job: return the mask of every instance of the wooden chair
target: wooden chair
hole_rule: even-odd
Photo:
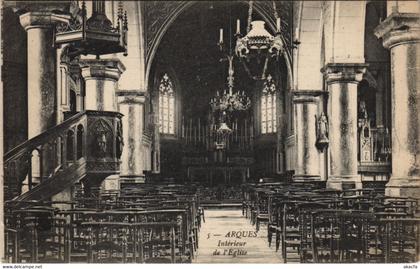
[[[96,209],[80,208],[75,208],[70,210],[64,210],[57,212],[57,216],[61,217],[66,219],[67,227],[66,237],[68,240],[66,246],[66,262],[87,262],[88,256],[87,257],[88,249],[88,240],[86,232],[81,225],[84,222],[93,221],[93,217],[88,213],[97,212]]]
[[[197,240],[196,240],[191,216],[189,216],[190,212],[184,208],[173,208],[171,209],[167,208],[163,209],[161,208],[159,209],[149,209],[139,213],[137,223],[165,222],[174,222],[178,223],[179,227],[176,231],[176,235],[177,241],[179,245],[181,253],[180,254],[185,257],[189,257],[192,259],[197,248],[196,244]]]
[[[68,231],[69,227],[65,218],[58,217],[54,215],[51,220],[51,229],[47,230],[40,229],[38,233],[39,240],[38,245],[38,261],[42,263],[60,263],[65,262],[69,260],[68,251],[68,244],[69,236]]]
[[[268,216],[267,233],[267,237],[268,243],[270,248],[272,244],[272,238],[274,234],[276,237],[276,245],[277,243],[277,233],[281,231],[281,220],[280,213],[278,209],[279,205],[280,207],[281,201],[285,198],[281,195],[276,194],[278,193],[273,193],[269,196],[268,203]],[[277,248],[276,251],[278,250]]]
[[[128,223],[114,222],[83,222],[81,225],[86,232],[86,239],[88,242],[87,262],[92,263],[127,263],[130,256],[132,262],[136,260],[136,256],[134,242],[134,233],[132,225]]]
[[[353,262],[366,262],[368,253],[368,236],[370,229],[369,225],[374,219],[374,215],[367,212],[348,210],[320,210],[313,213],[311,217],[312,251],[314,258],[314,262],[344,262],[348,263]]]
[[[5,262],[13,263],[17,263],[19,259],[19,255],[20,251],[19,244],[18,232],[16,229],[6,228],[5,231]]]
[[[282,239],[283,215],[283,198],[280,198],[273,207],[273,218],[272,216],[273,224],[270,228],[269,230],[273,229],[275,234],[275,246],[276,252],[280,249],[281,239]]]
[[[254,214],[256,229],[257,233],[260,229],[260,225],[263,223],[268,223],[269,219],[268,212],[269,208],[269,197],[270,193],[269,189],[265,189],[257,191],[256,211]]]
[[[312,247],[311,249],[313,239],[311,235],[311,214],[317,210],[328,209],[329,205],[328,203],[312,202],[300,202],[297,206],[299,217],[298,222],[299,220],[300,238],[300,262],[305,263],[309,262],[313,262],[314,256],[312,252]]]
[[[385,263],[386,243],[385,245],[386,239],[385,237],[386,233],[386,224],[381,220],[404,218],[408,217],[406,213],[398,212],[388,212],[383,211],[379,212],[374,212],[375,218],[374,220],[370,222],[368,234],[368,247],[367,260],[370,262]]]
[[[384,233],[383,239],[384,259],[384,263],[411,263],[418,262],[420,258],[420,218],[390,218],[386,219],[381,219],[380,221],[382,225]]]
[[[301,235],[301,231],[299,225],[299,218],[298,203],[301,201],[294,200],[290,200],[283,203],[282,222],[282,241],[281,239],[282,247],[282,256],[285,263],[291,260],[295,260],[295,261],[300,259]]]
[[[140,262],[151,263],[166,263],[185,262],[184,258],[180,251],[179,244],[180,240],[176,238],[176,230],[178,227],[178,223],[174,222],[150,222],[145,223],[139,223],[134,226],[138,228],[139,236],[140,251],[139,258]]]
[[[17,245],[18,253],[17,258],[17,262],[30,262],[34,263],[39,261],[40,244],[43,249],[46,243],[44,240],[53,228],[54,222],[54,208],[45,206],[32,206],[22,209],[13,210],[14,217],[12,226],[15,227],[18,234]]]

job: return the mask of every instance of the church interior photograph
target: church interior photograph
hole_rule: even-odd
[[[418,263],[420,257],[420,1],[361,0],[357,1],[145,1],[90,0],[6,1],[1,2],[1,37],[2,47],[0,109],[1,116],[0,171],[0,263],[80,263],[299,263]]]

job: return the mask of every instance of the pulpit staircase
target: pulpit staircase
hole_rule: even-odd
[[[5,171],[5,201],[12,200],[16,202],[34,200],[46,200],[83,180],[86,186],[98,185],[105,177],[119,172],[119,159],[122,148],[122,141],[121,114],[117,112],[95,111],[84,111],[76,114],[69,115],[65,121],[26,141],[8,152],[4,155]]]

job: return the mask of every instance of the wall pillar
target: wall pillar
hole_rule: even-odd
[[[328,107],[329,137],[330,169],[330,174],[327,183],[327,187],[336,189],[357,188],[362,188],[361,180],[358,174],[357,143],[358,139],[357,134],[357,87],[363,76],[366,71],[367,64],[347,63],[329,63],[322,69],[327,85],[329,94]]]
[[[383,45],[391,51],[391,98],[392,124],[392,174],[389,182],[386,187],[386,195],[420,197],[420,81],[420,63],[419,59],[420,51],[420,13],[400,13],[394,12],[375,29],[376,36],[383,39]]]
[[[143,172],[144,168],[143,151],[142,153],[143,146],[142,144],[143,140],[144,118],[144,105],[146,98],[144,92],[123,90],[118,92],[118,96],[119,112],[125,116],[122,119],[124,145],[121,159],[120,172],[120,179],[124,180],[128,180],[132,179],[136,182],[144,182],[144,176]]]
[[[295,173],[293,177],[293,181],[309,181],[320,180],[319,155],[316,145],[316,119],[318,108],[318,98],[319,92],[317,91],[309,92],[311,91],[295,91],[293,100],[295,117],[296,151]]]
[[[85,110],[111,111],[118,111],[116,93],[118,87],[117,83],[121,75],[125,71],[125,67],[119,59],[115,58],[116,59],[88,59],[80,60],[80,64],[82,71],[82,76],[85,81]]]

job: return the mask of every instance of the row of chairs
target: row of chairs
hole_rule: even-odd
[[[198,234],[204,214],[194,189],[183,186],[162,186],[156,185],[122,190],[117,193],[111,193],[103,192],[97,197],[86,198],[82,196],[78,197],[72,202],[49,202],[32,201],[16,203],[12,201],[7,204],[6,223],[7,229],[6,234],[7,258],[9,262],[40,262],[44,263],[53,262],[81,262],[108,263],[112,262],[135,263],[178,263],[191,262],[198,247]]]
[[[420,228],[420,218],[416,218],[417,203],[416,199],[398,197],[388,197],[374,189],[350,190],[340,191],[322,188],[318,185],[304,184],[269,183],[271,184],[247,184],[243,186],[243,215],[249,218],[259,231],[261,223],[267,223],[268,243],[271,247],[275,235],[276,251],[281,250],[281,255],[285,262],[358,262],[413,262],[419,260]]]

